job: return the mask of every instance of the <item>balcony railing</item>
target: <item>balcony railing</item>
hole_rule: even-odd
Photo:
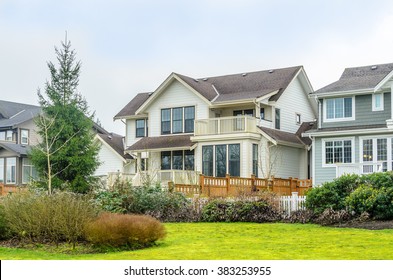
[[[253,117],[247,116],[235,116],[233,117],[226,117],[216,118],[197,120],[195,122],[195,136],[210,135],[230,134],[237,133],[257,133],[257,119]]]
[[[135,186],[139,186],[147,184],[154,184],[158,182],[164,187],[168,186],[168,182],[173,182],[177,184],[190,184],[192,185],[197,184],[200,172],[189,170],[158,170],[156,171],[146,171],[138,172],[134,177],[131,183]]]
[[[387,171],[387,162],[385,161],[386,162],[370,163],[364,163],[352,164],[338,165],[336,168],[336,177],[339,177],[345,174],[358,174],[356,175],[368,174],[376,172],[380,172]]]

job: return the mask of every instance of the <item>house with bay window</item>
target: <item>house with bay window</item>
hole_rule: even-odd
[[[0,184],[9,185],[21,185],[29,182],[37,176],[35,169],[27,157],[28,152],[31,146],[37,144],[37,136],[35,128],[34,118],[40,114],[41,110],[38,106],[24,104],[0,100]]]
[[[313,184],[318,185],[347,173],[363,174],[391,170],[393,169],[393,100],[391,95],[393,86],[393,63],[349,68],[345,69],[339,80],[312,93],[310,97],[318,102],[319,114],[317,127],[303,134],[303,136],[312,138],[312,156]]]
[[[308,98],[309,93],[313,91],[303,66],[292,67],[212,77],[194,78],[175,73],[170,74],[155,91],[137,94],[113,119],[125,122],[125,152],[132,156],[131,165],[134,185],[140,185],[147,181],[192,183],[200,175],[222,177],[228,174],[234,176],[249,177],[253,174],[261,178],[266,176],[308,178],[311,173],[309,162],[311,140],[300,135],[304,132],[312,128],[317,115],[317,105],[316,100]]]

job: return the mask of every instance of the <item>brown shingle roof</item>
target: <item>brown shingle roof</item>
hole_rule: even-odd
[[[258,98],[275,91],[279,91],[279,93],[272,97],[270,100],[276,101],[302,67],[303,66],[297,66],[285,68],[268,70],[253,72],[236,74],[198,79],[191,78],[178,74],[176,74],[188,84],[204,96],[211,101],[215,98],[214,102],[220,102],[245,99],[250,98]],[[218,98],[214,87],[219,94]]]
[[[301,145],[305,145],[305,143],[303,143],[299,136],[293,133],[286,132],[274,129],[272,129],[264,127],[259,127],[260,131],[261,130],[276,141],[281,142],[286,142]]]
[[[307,132],[305,131],[311,130],[316,128],[316,122],[303,122],[296,133],[296,134],[304,144],[309,145],[311,145],[312,141],[309,137],[302,137],[302,133]]]
[[[390,64],[385,64],[365,66],[360,67],[346,68],[343,73],[339,80],[320,89],[314,92],[316,93],[322,93],[337,92],[355,90],[368,89],[376,87],[393,69],[393,63],[388,63]]]
[[[175,135],[171,136],[167,136],[149,137],[145,137],[141,139],[137,142],[131,146],[126,149],[132,151],[135,150],[146,150],[163,149],[161,150],[169,149],[190,147],[195,143],[192,143],[190,139],[190,135]]]
[[[125,154],[124,151],[123,136],[112,133],[108,133],[110,134],[96,134],[121,156],[126,159],[130,159],[132,158],[129,154]]]
[[[115,115],[114,119],[124,118],[125,117],[135,115],[135,113],[140,106],[150,97],[151,93],[147,92],[145,93],[140,93],[135,96],[120,112]]]

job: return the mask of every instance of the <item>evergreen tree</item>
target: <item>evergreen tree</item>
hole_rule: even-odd
[[[87,102],[77,90],[81,65],[80,61],[75,61],[76,53],[71,48],[70,42],[66,40],[62,45],[62,49],[54,48],[57,58],[58,68],[51,62],[47,63],[52,78],[45,85],[45,97],[38,89],[38,97],[43,113],[36,123],[38,127],[38,132],[42,139],[40,144],[31,151],[30,156],[41,177],[46,180],[49,194],[56,188],[67,188],[74,192],[85,193],[91,189],[94,181],[92,175],[98,166],[98,145],[94,144],[93,122],[94,114],[89,113]]]

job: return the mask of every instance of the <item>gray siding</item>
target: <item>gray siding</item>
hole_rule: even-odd
[[[333,180],[336,176],[336,169],[333,167],[322,167],[322,138],[319,138],[315,139],[315,146],[313,147],[315,150],[315,157],[314,161],[315,167],[314,165],[315,171],[315,178],[313,178],[313,184],[316,186],[320,185],[325,182]]]
[[[322,104],[322,128],[341,127],[352,126],[365,125],[386,124],[386,120],[391,118],[391,93],[384,93],[384,110],[372,112],[372,94],[355,96],[355,120],[351,121],[332,122],[324,123],[323,120],[323,100],[320,100]]]
[[[304,171],[308,162],[305,158],[305,150],[297,148],[279,145],[276,149],[278,149],[272,154],[277,153],[277,159],[275,171],[273,175],[280,178],[286,178],[291,177],[305,179]]]

